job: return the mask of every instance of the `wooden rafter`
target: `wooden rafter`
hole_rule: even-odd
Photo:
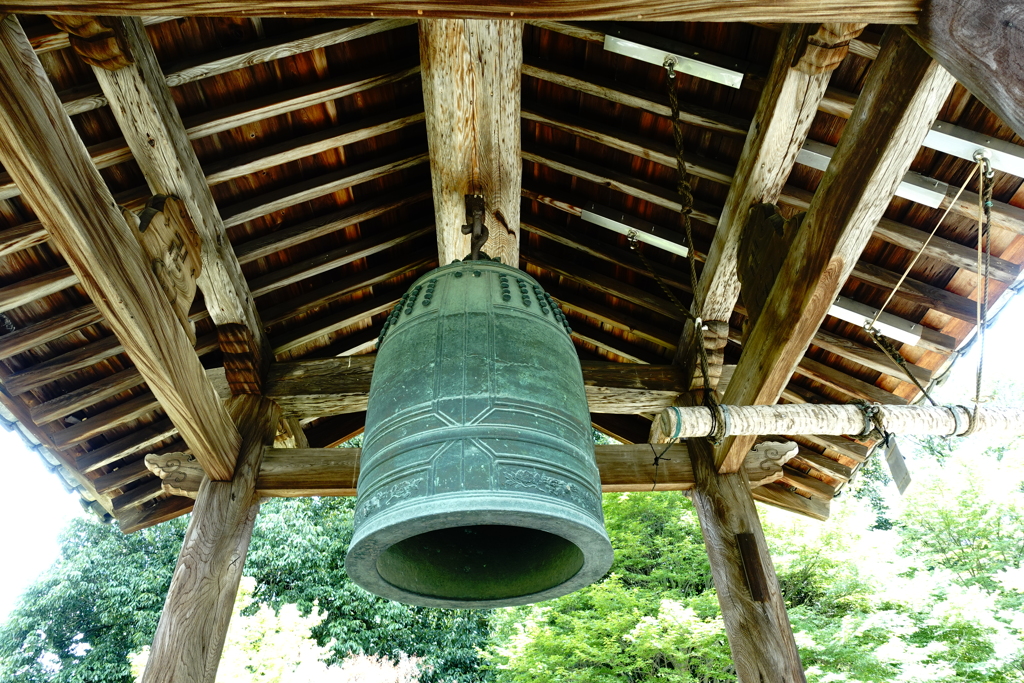
[[[208,474],[215,479],[231,479],[240,442],[238,433],[216,394],[139,245],[72,126],[16,18],[7,15],[0,23],[0,79],[6,84],[0,91],[0,158],[14,178],[93,301]]]
[[[794,26],[783,30],[772,66],[768,76],[723,209],[691,307],[692,314],[704,320],[729,321],[739,295],[739,282],[737,278],[737,250],[750,208],[759,203],[774,203],[780,195],[806,137],[830,78],[830,72],[809,74],[797,66],[799,56],[804,52],[806,38],[801,28]],[[696,372],[697,340],[692,323],[687,323],[677,349],[676,362],[684,367],[689,377]]]
[[[94,65],[93,71],[132,152],[154,194],[175,196],[180,200],[202,240],[202,271],[198,283],[203,292],[206,306],[215,324],[224,331],[222,345],[231,345],[229,353],[235,362],[230,363],[229,382],[243,393],[257,392],[270,357],[269,343],[210,189],[191,144],[143,24],[138,18],[108,18],[103,19],[119,37],[125,54],[117,69]],[[248,345],[248,353],[240,353]]]
[[[520,152],[520,101],[522,54],[522,22],[444,19],[420,21],[420,53],[440,265],[445,265],[470,253],[470,237],[461,230],[468,221],[465,195],[479,194],[484,197],[486,227],[490,235],[483,251],[507,264],[518,266],[521,167]]]
[[[776,402],[850,272],[952,87],[955,80],[902,32],[888,33],[836,153],[793,240],[762,311],[747,338],[744,351],[723,400],[739,405],[770,404]],[[716,465],[727,471],[735,471],[753,439],[746,437],[729,440],[716,451]]]

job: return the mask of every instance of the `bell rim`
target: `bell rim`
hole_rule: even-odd
[[[599,580],[610,569],[613,559],[613,548],[601,521],[574,505],[551,500],[542,496],[518,492],[514,499],[520,501],[529,500],[531,510],[521,510],[494,504],[493,492],[483,492],[479,495],[463,491],[439,498],[452,505],[446,510],[416,514],[415,508],[437,508],[438,495],[419,501],[413,501],[378,514],[358,526],[345,559],[345,567],[350,579],[365,590],[385,598],[419,606],[464,609],[484,609],[524,605],[556,598],[578,590]],[[418,535],[447,528],[473,525],[487,525],[521,527],[549,533],[560,537],[575,545],[583,553],[584,564],[572,577],[543,591],[501,599],[475,600],[443,598],[411,592],[386,581],[377,570],[377,561],[384,552],[395,544]],[[410,512],[415,516],[416,524],[410,525]]]

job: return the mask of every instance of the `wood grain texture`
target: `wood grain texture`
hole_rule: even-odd
[[[850,44],[867,26],[863,23],[845,23],[827,22],[809,28],[807,37],[795,67],[809,74],[815,74],[831,72],[843,61],[850,50]]]
[[[5,257],[17,252],[42,243],[48,240],[49,236],[45,229],[39,221],[31,221],[0,231],[0,257]]]
[[[91,303],[79,308],[56,314],[38,322],[0,336],[0,358],[6,358],[43,344],[48,343],[60,337],[101,321],[102,317],[98,309]]]
[[[703,439],[690,439],[687,443],[694,474],[695,486],[691,496],[701,527],[738,680],[765,683],[801,683],[805,680],[791,625],[751,493],[746,472],[718,473],[713,445]],[[763,576],[764,595],[755,600],[746,582],[751,562],[756,562],[757,575]],[[741,552],[737,536],[750,533],[755,552],[745,557]]]
[[[470,253],[470,235],[463,235],[462,228],[467,222],[465,195],[483,195],[485,207],[485,226],[490,234],[483,251],[509,265],[518,266],[520,194],[522,170],[520,155],[520,114],[523,24],[519,21],[432,19],[419,22],[420,54],[440,265],[445,265]]]
[[[115,24],[106,18],[80,15],[57,15],[49,17],[56,27],[67,34],[69,45],[86,64],[110,70],[121,69],[132,62],[125,45],[123,35],[119,33]]]
[[[1024,135],[1024,110],[1020,107],[1024,97],[1024,31],[1024,7],[1017,3],[988,0],[937,0],[924,5],[919,24],[907,31],[925,50],[1019,135]]]
[[[704,320],[729,321],[740,291],[737,273],[737,250],[750,208],[756,204],[776,202],[795,163],[796,157],[803,145],[828,83],[830,73],[808,74],[793,67],[806,39],[800,26],[792,26],[784,29],[751,126],[742,151],[735,175],[713,238],[691,308],[694,315]],[[686,367],[691,377],[694,373],[697,337],[693,324],[689,321],[684,327],[676,353],[676,362]]]
[[[286,415],[307,418],[358,412],[365,410],[375,356],[362,356],[276,363],[271,367],[264,394],[277,401]],[[670,405],[679,394],[680,378],[679,370],[672,366],[624,364],[595,361],[582,362],[585,387],[592,413],[635,414],[646,412],[657,412]]]
[[[140,452],[165,439],[178,433],[171,420],[161,420],[105,445],[86,452],[77,458],[76,465],[83,473],[87,473]]]
[[[80,283],[77,276],[70,267],[62,267],[39,274],[0,288],[0,313],[8,311],[56,293]]]
[[[231,481],[203,480],[173,576],[142,680],[146,683],[168,683],[182,681],[213,683],[259,505],[255,487],[265,448],[273,442],[280,411],[273,402],[257,396],[243,395],[229,399],[228,409],[242,437],[237,469]]]
[[[377,17],[515,19],[655,21],[802,22],[840,21],[889,24],[915,24],[921,4],[913,0],[859,0],[852,2],[809,0],[783,0],[767,5],[757,0],[733,0],[726,4],[713,0],[689,0],[684,3],[671,0],[575,0],[466,3],[455,0],[438,0],[371,2],[364,0],[260,0],[255,2],[239,0],[218,0],[211,2],[196,2],[192,0],[148,0],[127,6],[117,0],[65,0],[57,7],[39,0],[7,0],[3,6],[6,11],[28,13],[52,12],[109,15],[251,16],[262,17]]]
[[[215,478],[228,479],[233,471],[240,441],[238,433],[205,376],[201,364],[143,256],[141,250],[59,102],[38,59],[16,19],[10,15],[0,22],[0,79],[7,85],[0,90],[0,159],[18,183],[55,243],[117,336],[198,459]]]
[[[825,317],[827,311],[854,266],[954,83],[953,78],[901,32],[890,30],[867,77],[866,85],[809,209],[798,231],[760,318],[751,331],[723,401],[735,405],[775,404]],[[752,444],[751,437],[727,441],[717,452],[716,461],[727,471],[735,469]]]
[[[115,71],[94,68],[94,72],[131,150],[154,194],[174,196],[200,236],[202,268],[198,283],[203,292],[206,307],[215,324],[238,324],[246,327],[255,343],[253,363],[262,375],[269,360],[267,339],[238,262],[233,252],[219,211],[208,186],[141,20],[134,18],[121,19],[107,18],[123,36],[132,64]]]

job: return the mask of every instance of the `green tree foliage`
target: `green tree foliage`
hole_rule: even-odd
[[[627,681],[717,682],[734,680],[724,628],[720,619],[698,521],[687,499],[682,494],[635,494],[605,495],[604,508],[607,526],[617,556],[609,575],[596,584],[572,594],[542,604],[499,611],[495,617],[495,633],[489,653],[497,681],[517,681],[597,683]]]
[[[183,537],[186,520],[180,519],[130,535],[85,518],[74,520],[62,538],[62,556],[27,592],[0,631],[0,682],[23,683],[132,683],[128,657],[151,642]],[[331,648],[327,663],[337,663],[353,652],[399,659],[403,653],[424,659],[421,681],[469,682],[481,680],[478,650],[489,636],[487,613],[415,608],[379,599],[354,586],[344,573],[344,558],[352,533],[353,499],[272,500],[264,504],[251,543],[245,573],[257,579],[247,613],[257,614],[262,603],[277,608],[293,603],[306,616],[318,605],[325,618],[311,629],[318,646]]]

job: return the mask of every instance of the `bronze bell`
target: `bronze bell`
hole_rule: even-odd
[[[581,369],[563,312],[531,276],[483,255],[483,260],[458,261],[428,273],[415,282],[384,324],[371,385],[359,481],[354,535],[346,561],[347,572],[358,585],[382,597],[424,606],[483,608],[524,604],[560,596],[598,580],[612,564],[612,549],[603,524],[600,484]]]

